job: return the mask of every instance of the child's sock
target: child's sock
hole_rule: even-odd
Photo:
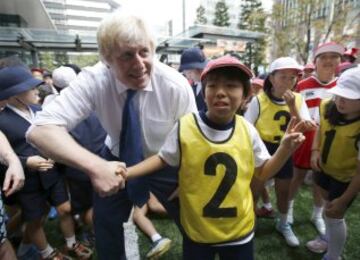
[[[158,233],[157,233],[151,236],[152,243],[153,242],[154,242],[162,238],[162,236]]]
[[[268,210],[272,210],[272,206],[271,202],[266,202],[268,203],[263,203],[263,207],[264,207]]]
[[[287,214],[280,214],[280,225],[283,226],[287,224],[288,223],[287,218]]]
[[[326,255],[327,259],[340,259],[346,240],[347,235],[346,224],[344,219],[337,219],[326,217],[325,217],[328,238],[328,247]]]
[[[319,218],[323,217],[322,216],[323,211],[323,207],[320,207],[314,206],[312,214],[312,219]]]
[[[76,243],[76,238],[74,234],[73,236],[65,238],[67,247],[70,249],[74,248],[73,247]]]
[[[54,250],[49,244],[48,244],[46,248],[45,249],[40,251],[40,253],[42,257],[43,259],[44,257],[44,259],[49,257]]]

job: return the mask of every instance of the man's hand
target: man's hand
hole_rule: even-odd
[[[125,163],[120,162],[116,161],[103,161],[97,168],[90,177],[95,191],[102,197],[110,196],[115,194],[121,189],[125,188],[125,181],[127,176],[127,172]]]
[[[15,192],[19,190],[24,186],[25,178],[25,177],[22,166],[20,162],[16,156],[16,159],[10,161],[9,164],[5,177],[2,190],[3,189],[5,196],[9,196]]]
[[[37,155],[35,156],[28,157],[27,161],[26,162],[26,166],[30,169],[36,171],[45,172],[53,168],[54,164],[54,161],[50,159],[46,159],[40,156]]]

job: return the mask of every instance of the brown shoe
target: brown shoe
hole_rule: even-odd
[[[261,208],[257,208],[255,214],[256,212],[256,216],[262,218],[273,218],[275,217],[274,210],[272,209],[268,209],[263,206]]]
[[[80,242],[76,242],[72,248],[70,249],[65,246],[64,253],[72,257],[75,257],[82,260],[89,259],[92,257],[93,252],[91,249]]]
[[[62,254],[61,252],[56,249],[54,249],[52,253],[46,258],[40,258],[43,260],[72,260],[72,258]]]

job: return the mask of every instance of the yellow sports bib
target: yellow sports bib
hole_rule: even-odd
[[[281,140],[286,130],[288,124],[291,118],[290,111],[289,107],[285,104],[277,104],[272,101],[264,91],[257,96],[259,103],[259,115],[255,125],[259,133],[262,140],[271,143],[280,143]],[[295,97],[295,104],[299,111],[301,110],[302,96],[298,93],[294,93]]]
[[[197,124],[195,115],[189,114],[180,119],[179,128],[179,137],[181,153],[181,165],[179,173],[179,181],[180,215],[181,223],[187,235],[194,241],[202,243],[219,243],[239,240],[252,233],[254,226],[253,200],[250,188],[250,184],[254,171],[254,159],[252,142],[244,118],[236,116],[235,125],[229,139],[223,142],[213,142],[207,139]]]
[[[357,144],[360,132],[360,120],[346,124],[333,126],[329,124],[328,120],[324,117],[326,105],[331,101],[327,100],[323,100],[320,106],[320,135],[321,163],[321,167],[324,172],[340,182],[350,182],[352,178],[356,173],[358,149]]]

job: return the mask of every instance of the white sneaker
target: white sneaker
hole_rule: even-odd
[[[320,235],[325,235],[326,230],[326,226],[323,218],[321,217],[315,217],[311,218],[311,221],[316,228]]]
[[[153,245],[149,252],[147,253],[146,257],[149,259],[156,259],[162,255],[170,249],[171,244],[171,240],[167,238],[161,238],[153,243]]]
[[[327,248],[327,242],[319,236],[315,239],[307,242],[306,245],[307,248],[312,252],[316,253],[321,254],[325,252],[326,252]]]
[[[280,223],[279,221],[276,225],[276,230],[281,233],[284,237],[288,245],[292,247],[296,247],[300,245],[300,243],[298,239],[292,230],[291,225],[288,223],[284,225],[280,225]]]

